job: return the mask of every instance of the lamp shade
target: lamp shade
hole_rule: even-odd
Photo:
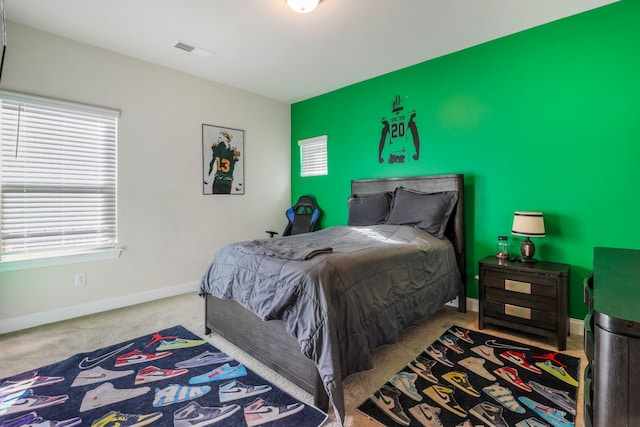
[[[308,13],[314,10],[320,1],[321,0],[287,0],[287,3],[292,10],[299,13]]]
[[[545,229],[543,215],[541,212],[527,212],[517,211],[515,213],[512,228],[512,234],[517,235],[531,237],[545,237]]]

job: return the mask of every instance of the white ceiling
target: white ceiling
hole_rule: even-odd
[[[143,60],[289,103],[298,101],[529,28],[611,3],[618,0],[323,0],[313,13],[299,14],[289,10],[285,0],[5,0],[6,16],[8,20]],[[178,39],[214,53],[208,58],[185,52],[174,47]],[[11,34],[7,33],[7,50],[11,45]]]

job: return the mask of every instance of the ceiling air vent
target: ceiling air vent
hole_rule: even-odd
[[[179,42],[179,41],[173,46],[175,47],[182,50],[189,52],[192,52],[195,48],[195,47],[182,42]]]
[[[174,47],[182,50],[187,52],[196,54],[200,56],[207,57],[211,55],[213,53],[206,50],[193,45],[192,44],[180,41],[177,41],[174,45]]]

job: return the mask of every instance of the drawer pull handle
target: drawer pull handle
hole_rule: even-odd
[[[531,283],[517,281],[513,280],[505,279],[504,286],[505,290],[517,292],[527,294],[531,294]]]
[[[504,309],[504,314],[525,319],[531,320],[531,309],[523,307],[507,304],[505,304]]]

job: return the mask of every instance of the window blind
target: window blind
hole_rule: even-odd
[[[70,252],[76,253],[88,250],[117,247],[116,193],[117,177],[117,123],[119,112],[111,110],[3,91],[0,92],[0,259],[5,260],[40,257]]]
[[[328,173],[327,156],[327,135],[297,141],[300,148],[301,164],[301,177],[327,175]]]

